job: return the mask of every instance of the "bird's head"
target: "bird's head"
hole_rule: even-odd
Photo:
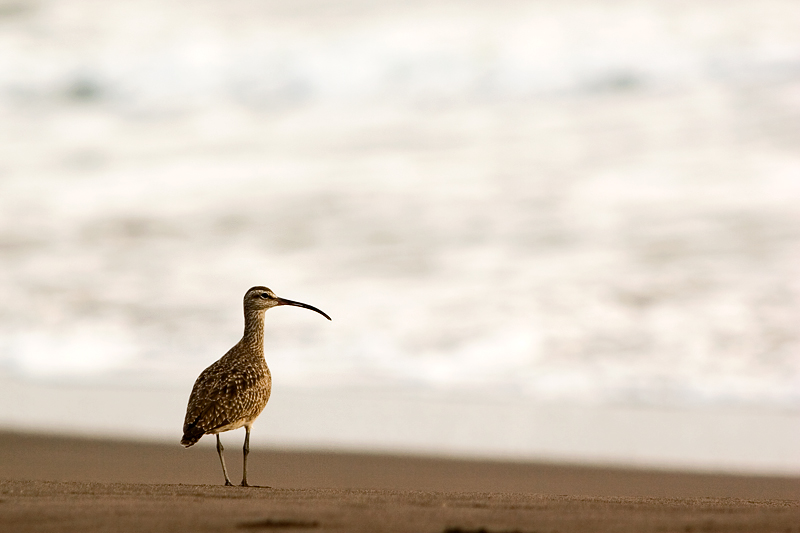
[[[320,314],[329,320],[332,319],[325,313],[317,308],[307,304],[278,297],[273,291],[266,287],[260,286],[256,286],[248,290],[244,297],[244,306],[246,310],[265,311],[270,308],[283,305],[296,306],[312,310]]]

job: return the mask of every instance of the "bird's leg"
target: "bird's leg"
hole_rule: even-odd
[[[223,455],[224,448],[221,442],[219,434],[216,434],[217,451],[220,459],[225,479],[225,486],[232,486],[232,484],[228,476],[228,475]]]
[[[249,486],[247,480],[247,460],[249,453],[250,426],[246,424],[245,429],[246,433],[245,436],[243,448],[243,475],[242,479],[241,486]]]

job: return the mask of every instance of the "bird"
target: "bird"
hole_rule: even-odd
[[[226,467],[223,454],[224,448],[220,440],[220,433],[245,427],[243,451],[243,470],[241,486],[250,486],[247,481],[247,462],[251,427],[268,402],[271,392],[272,378],[264,356],[264,315],[268,309],[279,306],[294,306],[312,310],[331,320],[330,316],[319,309],[310,305],[278,297],[272,290],[263,286],[254,286],[244,294],[243,303],[245,320],[243,337],[228,352],[202,372],[196,380],[189,398],[183,428],[182,445],[187,448],[195,444],[206,434],[215,434],[216,446],[225,479],[225,486],[232,486]]]

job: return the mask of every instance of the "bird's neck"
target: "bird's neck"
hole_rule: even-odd
[[[257,353],[263,356],[264,334],[264,311],[252,310],[245,310],[245,321],[244,334],[241,343],[246,345]]]

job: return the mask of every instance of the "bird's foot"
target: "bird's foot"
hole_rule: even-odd
[[[225,486],[232,486],[234,485],[230,482],[231,481],[226,479]]]
[[[239,486],[246,487],[250,487],[246,480],[242,480],[241,485]]]

